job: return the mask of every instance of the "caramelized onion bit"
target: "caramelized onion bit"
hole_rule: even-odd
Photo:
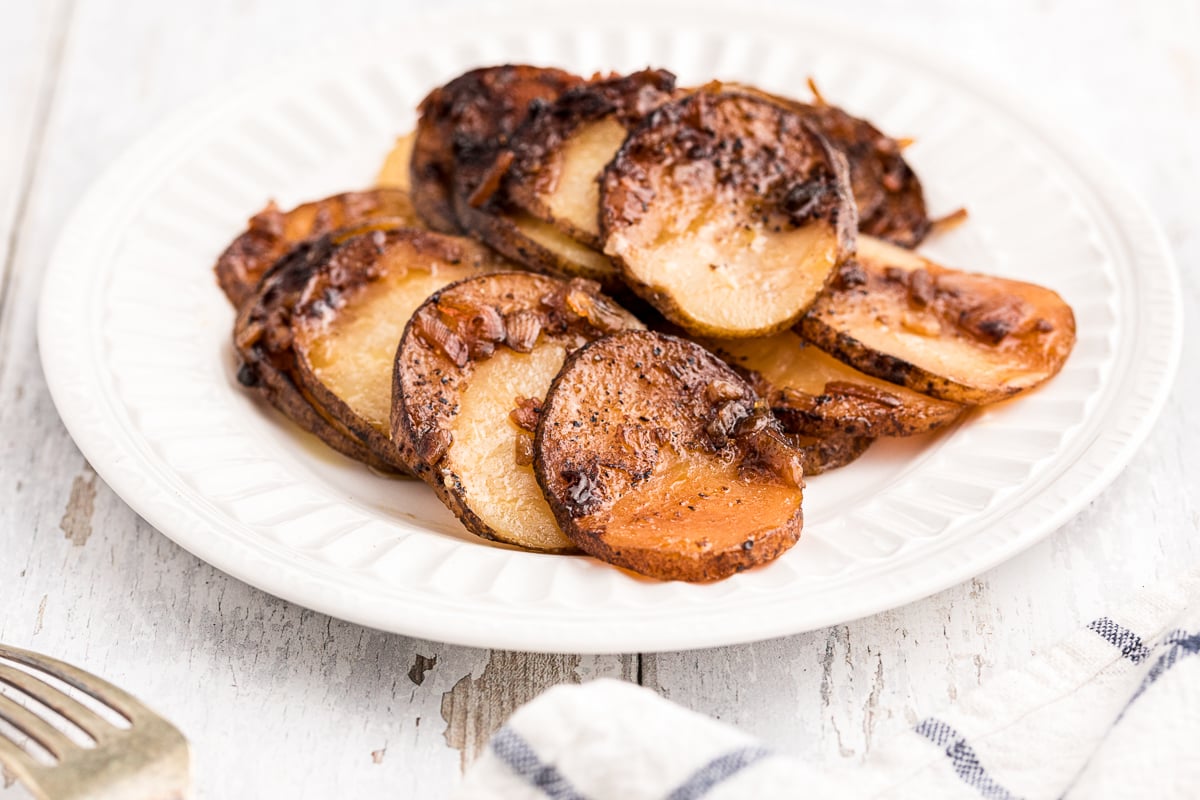
[[[519,427],[532,433],[536,430],[542,402],[539,398],[527,397],[523,398],[516,398],[516,406],[509,415],[512,422]]]
[[[507,315],[503,321],[507,329],[507,345],[516,352],[527,353],[532,350],[542,329],[542,315],[529,309],[523,309]]]
[[[415,330],[424,342],[435,349],[439,350],[457,366],[462,367],[468,363],[470,354],[469,348],[463,340],[456,334],[429,309],[425,309],[419,315],[415,321],[416,326]]]
[[[447,430],[439,427],[426,430],[417,436],[418,449],[429,463],[434,464],[439,463],[449,449],[453,441],[451,433]]]

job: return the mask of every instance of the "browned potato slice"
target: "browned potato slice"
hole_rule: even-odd
[[[855,117],[838,107],[827,103],[810,79],[809,86],[815,96],[812,104],[765,92],[755,87],[734,83],[714,85],[745,91],[765,98],[800,114],[847,158],[852,191],[857,209],[859,231],[908,248],[916,247],[930,232],[932,223],[927,214],[923,191],[919,179],[903,157],[901,143],[883,133],[867,120]]]
[[[701,91],[660,107],[632,132],[601,178],[601,219],[606,253],[620,266],[631,287],[672,320],[693,334],[732,338],[763,336],[790,326],[802,315],[852,248],[856,220],[844,160],[796,114],[765,99],[740,93]]]
[[[532,472],[532,431],[538,405],[568,354],[586,342],[616,330],[640,326],[636,319],[597,292],[595,285],[580,281],[567,282],[528,273],[500,273],[462,281],[430,297],[413,316],[396,353],[392,416],[393,439],[411,441],[416,455],[415,469],[471,532],[483,537],[535,550],[560,551],[573,548],[558,528]]]
[[[870,437],[836,434],[825,436],[813,436],[798,434],[792,434],[792,443],[800,449],[804,473],[806,477],[814,476],[840,468],[854,461],[863,454],[874,440]]]
[[[376,179],[376,185],[381,188],[391,188],[409,192],[411,188],[410,166],[416,138],[415,130],[397,138],[392,148],[388,153]]]
[[[415,230],[397,230],[354,237],[342,244],[308,280],[289,318],[298,381],[319,405],[383,460],[397,468],[408,468],[413,458],[391,439],[392,375],[397,348],[407,323],[417,308],[432,294],[450,283],[488,271],[508,269],[512,266],[472,240]]]
[[[644,70],[630,75],[590,82],[565,93],[553,103],[536,108],[522,127],[514,134],[510,147],[514,157],[504,185],[508,201],[536,218],[556,225],[560,230],[597,251],[602,247],[599,225],[599,176],[619,150],[629,130],[655,108],[673,97],[676,77],[666,70]]]
[[[472,70],[433,91],[422,101],[411,163],[412,197],[418,212],[431,228],[445,232],[457,232],[466,226],[460,218],[463,209],[471,209],[470,199],[492,167],[497,154],[526,116],[531,102],[551,101],[583,79],[560,70],[516,65],[505,65]]]
[[[777,557],[799,539],[802,523],[802,457],[749,386],[718,358],[692,342],[655,332],[621,332],[590,344],[572,355],[549,391],[540,415],[535,442],[535,464],[538,480],[563,531],[579,548],[603,560],[657,579],[696,581],[716,580]]]
[[[276,263],[264,276],[242,308],[234,329],[234,345],[242,361],[237,377],[241,384],[261,396],[299,426],[342,454],[380,469],[393,470],[398,468],[377,456],[357,437],[315,401],[298,380],[294,355],[291,348],[290,318],[303,287],[337,247],[330,235],[301,243]]]
[[[617,289],[623,286],[619,273],[608,258],[571,238],[552,225],[521,212],[495,211],[493,205],[488,208],[473,210],[467,217],[471,225],[471,233],[483,242],[512,260],[532,270],[563,278],[581,277],[599,282],[607,289]]]
[[[1075,320],[1071,309],[1056,292],[1033,284],[945,268],[903,249],[874,238],[860,236],[856,261],[846,263],[831,289],[817,301],[798,327],[804,338],[861,371],[925,394],[960,403],[990,403],[1036,386],[1060,371],[1075,342]]]
[[[768,402],[788,432],[820,436],[842,434],[854,437],[906,436],[934,430],[956,419],[966,409],[962,405],[933,398],[862,373],[805,342],[794,331],[785,331],[768,338],[735,340],[714,340],[703,343],[741,372]]]
[[[339,452],[387,471],[407,471],[407,460],[387,438],[387,409],[384,413],[383,435],[370,423],[370,381],[381,382],[384,402],[390,404],[392,360],[406,318],[387,321],[375,330],[371,324],[355,323],[353,313],[410,313],[429,293],[412,296],[428,287],[430,291],[458,277],[501,264],[490,252],[470,240],[407,229],[386,229],[374,223],[300,244],[267,273],[239,316],[234,333],[235,346],[243,362],[237,377],[242,384],[255,390],[289,418]],[[381,347],[377,337],[387,337],[389,328],[395,332],[380,376],[370,375],[371,347]],[[334,365],[321,355],[343,355],[346,360]]]
[[[914,248],[928,235],[931,226],[920,181],[903,156],[899,142],[883,133],[868,121],[853,116],[836,106],[819,102],[814,105],[796,104],[804,111],[804,115],[832,145],[845,155],[848,163],[852,190],[858,212],[859,232],[888,240],[907,248]]]
[[[414,227],[422,227],[406,192],[388,189],[376,189],[336,195],[319,201],[304,204],[284,213],[273,202],[249,220],[249,228],[236,238],[219,258],[214,268],[219,285],[234,306],[240,308],[253,292],[264,273],[297,243],[372,219],[392,218]]]

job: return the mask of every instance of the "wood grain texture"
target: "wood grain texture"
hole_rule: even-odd
[[[194,743],[201,797],[276,797],[383,796],[444,796],[460,769],[513,708],[549,685],[603,676],[637,679],[637,657],[547,656],[473,650],[385,634],[344,623],[267,596],[203,564],[148,527],[100,482],[71,443],[50,402],[36,354],[34,308],[42,270],[63,220],[92,179],[143,131],[196,95],[251,68],[322,46],[330,39],[328,5],[311,0],[219,0],[166,6],[146,0],[79,0],[72,9],[64,3],[25,4],[0,47],[4,149],[0,156],[0,230],[18,245],[7,254],[8,291],[0,310],[0,639],[74,661],[130,689],[176,722]],[[1065,529],[1002,567],[926,600],[850,625],[748,646],[642,657],[641,680],[675,701],[742,726],[789,750],[812,757],[859,760],[887,736],[1045,647],[1131,590],[1200,559],[1200,433],[1187,417],[1190,397],[1200,390],[1200,337],[1191,319],[1176,391],[1148,443],[1113,486]],[[997,6],[852,0],[839,6],[854,24],[887,29],[1024,93],[1109,154],[1162,220],[1181,263],[1188,311],[1200,309],[1200,172],[1194,143],[1200,140],[1200,18],[1193,4],[1175,0],[1140,9],[1112,0],[1099,3],[1022,1]],[[359,0],[338,4],[337,24],[349,30],[393,26],[401,36],[409,3]]]

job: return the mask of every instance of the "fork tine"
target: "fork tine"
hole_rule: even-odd
[[[59,679],[94,698],[118,712],[132,723],[146,712],[144,706],[131,695],[98,677],[59,660],[18,648],[0,644],[0,658],[6,658],[21,664],[41,670]]]
[[[4,765],[15,774],[18,779],[26,783],[42,768],[28,753],[4,736],[0,734],[0,764]]]
[[[99,743],[110,738],[117,729],[93,711],[59,690],[29,674],[0,662],[0,681],[17,689],[58,713],[79,727]]]
[[[0,719],[4,719],[15,728],[31,738],[60,760],[68,751],[80,747],[62,732],[55,728],[39,716],[8,697],[0,693]]]

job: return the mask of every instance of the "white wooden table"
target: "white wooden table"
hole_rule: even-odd
[[[1131,466],[1078,518],[1033,549],[968,583],[878,617],[782,640],[697,652],[590,657],[481,651],[375,632],[277,600],[215,571],[155,532],[113,495],[79,455],[54,411],[41,374],[35,340],[35,303],[43,269],[61,224],[87,186],[133,139],[184,102],[245,70],[324,43],[340,29],[393,29],[402,48],[406,13],[416,0],[226,0],[173,4],[142,0],[44,0],[6,5],[0,52],[0,640],[65,657],[128,687],[177,722],[194,744],[199,794],[204,797],[433,797],[445,794],[486,738],[513,708],[550,685],[609,675],[640,682],[677,702],[744,727],[779,747],[812,758],[861,760],[879,741],[1053,642],[1130,591],[1200,559],[1200,433],[1193,408],[1200,389],[1200,336],[1191,318],[1180,377],[1163,417]],[[1200,310],[1200,10],[1188,0],[1148,3],[1022,0],[1001,4],[856,0],[841,4],[850,23],[893,31],[1027,94],[1032,106],[1051,110],[1113,159],[1158,215],[1180,260],[1187,312]]]

